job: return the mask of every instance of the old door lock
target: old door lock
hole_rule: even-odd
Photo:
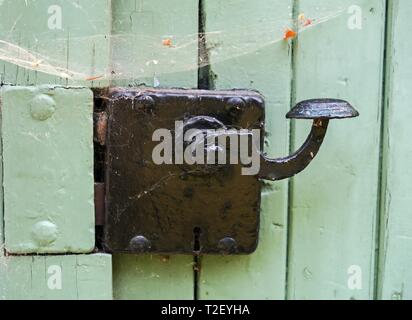
[[[306,141],[294,154],[281,159],[270,159],[263,152],[264,124],[264,99],[258,92],[238,90],[228,91],[136,89],[113,88],[104,94],[105,107],[95,117],[95,137],[98,143],[105,146],[104,179],[105,189],[100,184],[96,191],[96,199],[105,200],[104,209],[100,200],[96,205],[99,211],[105,213],[103,247],[109,252],[140,253],[172,253],[249,254],[256,249],[258,241],[261,188],[263,179],[275,181],[291,177],[304,169],[316,155],[324,139],[329,120],[357,117],[358,113],[350,104],[343,100],[325,99],[308,100],[299,103],[285,116],[289,118],[313,120],[312,129]]]

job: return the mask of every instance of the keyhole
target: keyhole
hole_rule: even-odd
[[[193,235],[194,239],[193,243],[194,261],[193,269],[194,275],[194,296],[195,300],[198,300],[198,284],[200,276],[201,264],[201,258],[200,254],[201,248],[200,239],[201,233],[202,231],[200,227],[195,227],[193,230]]]
[[[195,253],[199,253],[201,248],[200,242],[201,228],[199,227],[195,227],[193,230],[194,239],[193,246],[193,250]]]

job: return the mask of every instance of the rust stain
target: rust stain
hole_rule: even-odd
[[[287,40],[295,38],[297,35],[297,31],[296,33],[293,29],[289,28],[286,30],[285,30],[284,34],[283,39],[287,41]]]

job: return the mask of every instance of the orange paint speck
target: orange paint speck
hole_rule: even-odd
[[[163,46],[171,47],[172,45],[172,40],[169,38],[165,39],[163,39],[162,42]]]
[[[286,40],[292,39],[296,37],[297,35],[297,33],[293,30],[289,28],[284,32],[284,34],[283,39]]]

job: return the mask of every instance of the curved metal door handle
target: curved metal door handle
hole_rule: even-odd
[[[296,152],[289,156],[283,158],[273,159],[269,158],[262,154],[259,174],[259,178],[269,180],[280,180],[291,177],[305,169],[317,154],[322,144],[327,131],[328,124],[330,119],[341,119],[357,117],[359,114],[349,103],[343,100],[331,99],[315,99],[299,102],[286,116],[287,118],[298,119],[313,119],[313,123],[312,128],[305,142]]]

